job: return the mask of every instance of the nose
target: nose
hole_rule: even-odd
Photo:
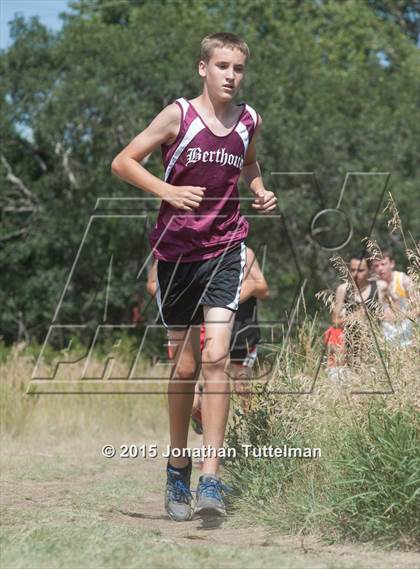
[[[233,68],[229,67],[226,71],[226,79],[233,81],[234,79],[234,72]]]

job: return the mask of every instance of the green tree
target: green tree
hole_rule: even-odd
[[[96,201],[101,197],[140,197],[144,193],[112,178],[110,171],[111,158],[167,104],[179,96],[194,97],[201,87],[196,71],[201,37],[222,29],[234,31],[247,39],[252,53],[248,76],[241,97],[257,109],[265,121],[258,151],[267,185],[277,190],[290,235],[305,236],[295,240],[296,251],[305,275],[311,275],[307,303],[310,310],[319,309],[312,293],[327,285],[332,286],[336,278],[328,262],[329,253],[323,253],[308,237],[308,224],[312,214],[324,204],[335,205],[346,171],[390,171],[391,187],[407,230],[416,233],[415,156],[419,132],[414,119],[418,93],[418,51],[415,34],[418,15],[412,3],[348,0],[344,2],[231,0],[227,1],[104,0],[88,1],[71,2],[72,11],[64,17],[63,30],[53,35],[35,19],[16,18],[12,25],[13,44],[0,55],[2,152],[0,170],[2,180],[0,249],[2,322],[1,333],[9,343],[19,337],[43,338],[53,315]],[[143,291],[144,283],[136,283],[135,275],[148,248],[147,238],[134,223],[127,222],[123,232],[112,221],[95,226],[95,238],[81,258],[60,312],[66,322],[95,324],[104,312],[108,266],[104,261],[114,252],[114,269],[117,279],[107,315],[108,321],[117,322],[124,318],[134,290]],[[280,316],[291,302],[299,279],[283,230],[255,224],[251,244],[268,243],[273,252],[267,266],[268,282],[278,293],[266,307],[267,314]],[[355,223],[365,227],[364,212],[374,211],[380,189],[371,179],[354,179],[344,205]],[[270,176],[275,172],[315,171],[321,183],[322,200],[308,178]],[[155,174],[162,175],[161,159],[156,152],[146,164]],[[150,199],[146,206],[152,225],[158,203]],[[383,222],[374,235],[381,241],[388,240]]]

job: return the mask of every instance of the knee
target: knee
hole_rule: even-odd
[[[214,346],[203,349],[202,358],[202,363],[203,367],[220,368],[225,369],[229,354],[227,350],[220,349],[220,347]]]
[[[181,380],[188,380],[192,381],[196,379],[197,367],[194,362],[179,362],[176,367],[174,375],[174,379]]]

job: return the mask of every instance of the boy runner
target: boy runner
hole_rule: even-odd
[[[233,105],[233,99],[242,82],[249,50],[245,42],[232,33],[218,33],[203,39],[198,71],[203,80],[202,94],[190,101],[183,98],[165,108],[113,161],[112,172],[126,181],[162,199],[157,222],[150,236],[154,255],[158,260],[158,303],[163,322],[167,326],[170,343],[177,346],[176,361],[168,387],[171,456],[168,461],[165,506],[170,517],[178,521],[189,520],[193,514],[190,490],[191,458],[186,455],[189,421],[199,360],[199,326],[203,321],[211,341],[206,343],[202,356],[202,370],[205,382],[202,407],[203,421],[203,444],[215,451],[204,457],[203,472],[197,488],[195,513],[226,514],[223,498],[223,486],[218,475],[219,463],[218,450],[222,449],[229,408],[229,380],[225,371],[233,322],[232,314],[237,310],[245,262],[245,239],[248,233],[248,222],[241,216],[237,183],[241,174],[255,196],[253,209],[265,214],[276,209],[276,196],[265,189],[256,157],[255,137],[261,126],[261,118],[249,105]],[[160,180],[145,169],[139,162],[161,145],[166,179]],[[174,449],[181,450],[181,456],[174,456]]]
[[[411,345],[412,323],[406,316],[409,308],[409,301],[413,299],[414,295],[414,288],[413,283],[409,276],[403,272],[395,270],[395,262],[393,254],[389,249],[382,252],[382,258],[373,260],[372,266],[374,271],[388,286],[388,301],[385,305],[385,311],[384,320],[382,324],[385,339],[390,342],[397,342],[402,347]]]

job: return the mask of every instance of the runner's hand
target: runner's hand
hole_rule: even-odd
[[[274,193],[270,191],[266,190],[261,190],[256,193],[256,198],[252,206],[255,209],[264,214],[273,211],[276,207],[277,203],[277,199]]]
[[[167,196],[162,198],[175,208],[187,211],[192,211],[200,205],[203,199],[205,187],[191,186],[172,186],[172,188]]]

